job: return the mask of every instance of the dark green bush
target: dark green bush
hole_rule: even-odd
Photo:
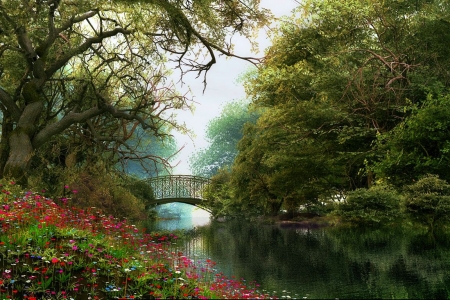
[[[436,175],[427,175],[413,184],[409,185],[405,187],[405,198],[403,205],[405,212],[411,219],[428,226],[431,230],[438,225],[446,224],[450,219],[450,186],[446,181],[441,179]]]
[[[400,207],[401,197],[391,186],[379,185],[378,186],[374,186],[369,189],[358,189],[348,193],[346,201],[338,206],[337,213],[342,217],[343,221],[358,225],[383,226],[399,220],[400,214]]]

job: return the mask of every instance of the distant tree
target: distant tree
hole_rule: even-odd
[[[133,140],[129,142],[127,147],[120,147],[117,151],[123,151],[124,155],[118,155],[118,165],[119,169],[125,172],[141,178],[147,178],[170,173],[171,169],[171,163],[178,153],[176,141],[173,136],[161,137],[157,137],[150,135],[145,131],[141,129],[136,129],[136,132],[133,136]]]
[[[257,113],[249,110],[247,101],[235,101],[226,104],[222,110],[219,116],[210,121],[206,130],[206,139],[209,144],[207,148],[201,149],[190,157],[190,166],[194,174],[209,177],[215,175],[219,169],[231,166],[237,154],[237,144],[243,135],[243,128],[245,124],[255,122],[257,118]]]

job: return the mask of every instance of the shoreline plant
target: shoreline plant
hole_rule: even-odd
[[[192,260],[179,251],[176,244],[178,237],[174,234],[148,233],[124,220],[105,215],[97,208],[82,209],[70,206],[70,199],[64,198],[58,202],[46,197],[41,193],[22,190],[13,182],[1,185],[0,202],[0,299],[136,299],[181,298],[201,299],[212,298],[276,298],[276,296],[258,290],[259,285],[228,278],[215,270],[215,263],[210,260]]]

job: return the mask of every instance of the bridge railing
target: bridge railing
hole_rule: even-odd
[[[210,183],[210,179],[198,176],[186,175],[167,175],[165,176],[161,176],[148,179],[148,182],[151,186],[153,190],[156,199],[185,199],[189,198],[191,199],[206,200],[204,193],[206,186]]]

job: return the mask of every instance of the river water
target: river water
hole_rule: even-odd
[[[196,226],[196,234],[178,247],[188,256],[197,259],[210,259],[217,262],[216,269],[227,276],[259,283],[260,289],[288,298],[306,298],[310,299],[325,298],[394,298],[398,299],[437,298],[442,299],[450,297],[450,236],[422,234],[414,231],[394,228],[387,230],[368,230],[325,228],[313,229],[265,225],[240,221],[210,222],[204,218],[200,220],[191,217],[160,222],[154,226],[158,229],[191,229]]]

